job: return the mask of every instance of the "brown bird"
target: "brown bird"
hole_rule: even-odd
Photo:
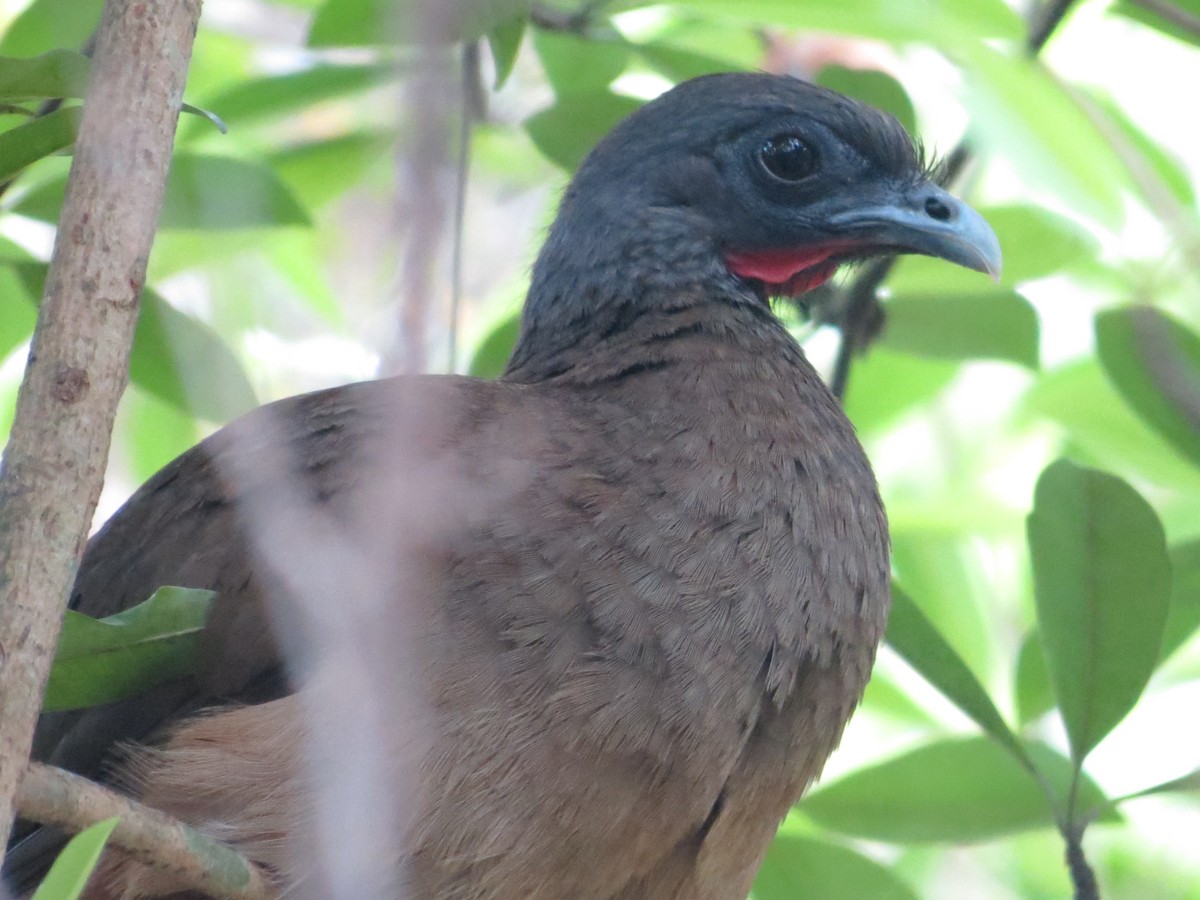
[[[687,81],[627,118],[591,152],[572,182],[535,267],[516,349],[500,381],[437,376],[362,383],[285,400],[253,413],[179,457],[144,486],[89,544],[71,604],[98,617],[139,602],[164,583],[217,590],[201,673],[142,698],[88,712],[44,717],[37,756],[94,775],[117,740],[140,739],[202,706],[234,700],[249,704],[182,721],[164,743],[129,763],[142,799],[233,844],[271,869],[284,891],[313,892],[314,818],[305,758],[314,729],[303,713],[306,695],[338,680],[318,646],[320,612],[383,592],[378,642],[402,660],[375,698],[346,697],[344,703],[369,705],[385,745],[384,783],[409,790],[381,844],[414,899],[493,900],[657,898],[743,900],[780,821],[821,769],[864,690],[889,607],[888,532],[872,471],[845,415],[767,302],[823,283],[841,264],[886,253],[922,253],[995,274],[1001,261],[997,239],[978,214],[934,185],[912,140],[893,118],[832,92],[787,77],[735,73]],[[170,893],[170,880],[116,861],[96,897]],[[294,615],[281,610],[306,589],[323,602]],[[289,652],[292,694],[281,676],[277,642]],[[282,639],[272,642],[266,619],[283,621]]]

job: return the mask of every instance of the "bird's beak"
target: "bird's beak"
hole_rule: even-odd
[[[938,186],[926,182],[875,205],[861,206],[832,215],[826,224],[838,233],[884,248],[936,257],[988,274],[998,282],[1002,264],[1001,248],[993,230],[979,213]]]

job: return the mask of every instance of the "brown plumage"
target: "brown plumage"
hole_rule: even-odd
[[[130,764],[142,799],[235,844],[274,870],[285,888],[307,884],[312,842],[303,694],[333,675],[301,662],[301,693],[284,697],[263,592],[291,590],[283,563],[259,558],[249,537],[264,522],[289,523],[311,511],[369,551],[395,620],[379,629],[408,655],[383,697],[413,685],[418,701],[380,709],[390,779],[417,778],[406,823],[385,849],[403,867],[411,897],[441,900],[670,899],[742,900],[780,820],[820,770],[862,694],[887,615],[888,557],[885,518],[869,465],[841,409],[765,301],[770,292],[806,290],[846,259],[899,250],[934,254],[981,269],[999,264],[994,238],[974,213],[929,183],[913,145],[894,121],[844,98],[787,78],[733,74],[689,82],[632,116],[595,150],[571,186],[535,271],[518,347],[500,382],[440,376],[359,384],[275,403],[210,438],[146,484],[88,546],[73,605],[96,616],[128,606],[166,582],[217,589],[205,665],[197,679],[105,711],[45,719],[38,755],[93,772],[114,738],[144,738],[160,720],[220,698],[267,702],[194,718]],[[169,882],[113,857],[98,897],[169,892]],[[306,652],[320,641],[290,623],[282,643]]]

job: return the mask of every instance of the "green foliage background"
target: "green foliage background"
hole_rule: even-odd
[[[444,56],[457,65],[463,40],[483,48],[479,84],[486,107],[471,129],[461,308],[453,324],[440,286],[431,358],[472,372],[496,375],[512,343],[526,269],[559,186],[593,141],[656,88],[707,71],[786,66],[890,110],[946,154],[962,139],[975,159],[959,186],[996,227],[1007,259],[999,285],[928,259],[903,259],[882,284],[886,320],[880,336],[852,368],[846,405],[878,467],[893,526],[898,603],[868,696],[824,782],[789,817],[755,887],[756,898],[1064,897],[1070,890],[1061,837],[1082,833],[1107,898],[1200,897],[1199,725],[1200,665],[1200,233],[1194,182],[1200,152],[1151,127],[1122,87],[1130,66],[1158,90],[1143,97],[1148,108],[1187,81],[1170,68],[1200,45],[1200,1],[1153,4],[1080,0],[1039,55],[1030,51],[1028,21],[1001,0],[699,0],[671,3],[493,0],[447,4]],[[410,138],[398,100],[416,52],[408,7],[393,0],[209,0],[196,46],[187,99],[228,123],[225,135],[199,114],[183,118],[111,466],[109,504],[199,437],[260,402],[302,389],[369,375],[394,336],[398,240],[395,150]],[[78,54],[99,18],[100,0],[36,0],[0,7],[0,180],[11,181],[0,201],[0,414],[7,428],[63,191],[79,101],[34,118],[42,99],[82,96],[89,62]],[[1128,35],[1143,55],[1112,60],[1108,81],[1076,77],[1055,52],[1100,30]],[[821,365],[830,364],[831,329],[797,321],[798,332]]]

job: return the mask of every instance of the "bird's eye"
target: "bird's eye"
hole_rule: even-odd
[[[764,168],[773,176],[781,180],[789,182],[799,181],[811,174],[815,170],[817,163],[817,152],[799,136],[789,134],[772,137],[759,149],[758,154]]]

